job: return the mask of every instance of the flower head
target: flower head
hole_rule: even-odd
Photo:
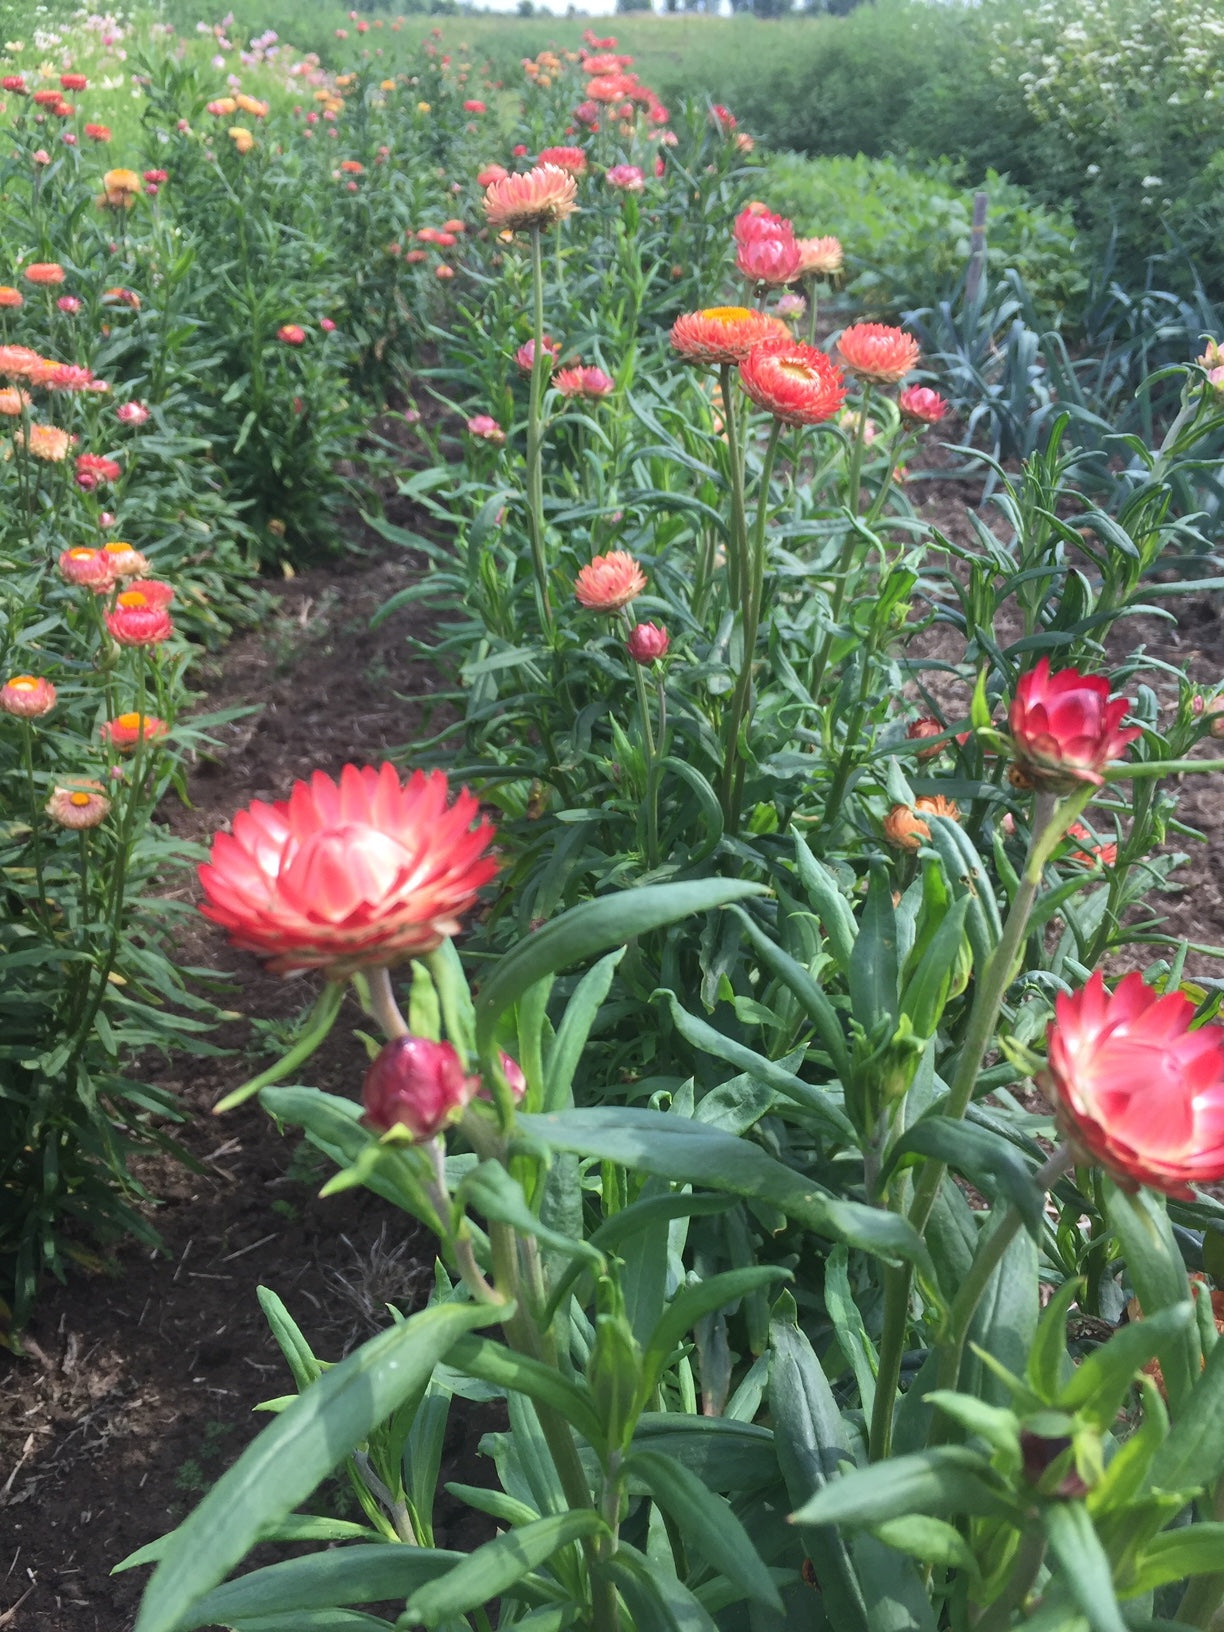
[[[0,309],[18,309],[24,304],[24,298],[19,290],[11,286],[0,285]]]
[[[592,366],[576,365],[556,371],[553,382],[560,395],[567,398],[581,397],[600,398],[611,394],[615,388],[614,381],[602,369]]]
[[[950,409],[950,403],[932,388],[919,386],[905,388],[898,396],[898,405],[901,415],[912,423],[930,425],[936,424],[943,419]]]
[[[241,155],[249,153],[255,145],[255,138],[252,132],[244,126],[233,126],[228,129],[227,133],[234,145],[236,151]]]
[[[1103,769],[1141,734],[1139,727],[1121,727],[1129,706],[1126,698],[1110,698],[1109,682],[1103,677],[1083,674],[1071,667],[1051,674],[1048,656],[1019,678],[1009,715],[1009,726],[1018,767],[1029,785],[1065,793],[1085,782],[1101,786]]]
[[[78,456],[75,467],[77,485],[87,491],[92,491],[102,484],[116,481],[121,476],[121,466],[115,461],[97,454],[85,453]]]
[[[136,747],[139,743],[154,744],[159,742],[167,735],[169,728],[166,721],[156,716],[142,714],[138,712],[128,712],[107,721],[100,728],[100,736],[105,744],[120,751],[125,751]]]
[[[534,338],[525,342],[515,353],[515,360],[520,372],[529,375],[533,372],[535,353],[535,343]],[[546,372],[550,372],[554,365],[562,347],[547,336],[543,336],[541,344],[542,364]]]
[[[1216,1182],[1224,1176],[1224,1030],[1214,1024],[1191,1029],[1195,1007],[1179,990],[1159,995],[1136,973],[1127,974],[1112,993],[1107,992],[1099,970],[1079,992],[1058,995],[1048,1034],[1049,1065],[1044,1081],[1052,1096],[1065,1134],[1086,1160],[1096,1162],[1129,1189],[1141,1183],[1174,1196],[1190,1198],[1192,1184]]]
[[[650,623],[640,623],[633,628],[626,640],[626,648],[630,657],[638,664],[645,665],[661,659],[666,655],[670,645],[669,633],[664,627]]]
[[[142,577],[149,571],[149,562],[143,554],[126,541],[109,541],[97,553],[101,556],[112,579],[128,577]],[[151,598],[152,604],[167,605],[174,595],[169,586],[164,586],[168,592],[162,601],[151,595],[152,583],[141,586],[147,597]]]
[[[774,316],[744,307],[731,306],[710,308],[682,315],[675,320],[671,332],[671,345],[687,360],[712,366],[741,363],[755,345],[768,338],[790,339],[784,324]]]
[[[110,633],[118,644],[130,646],[160,645],[173,634],[173,623],[164,605],[155,604],[158,597],[149,595],[144,588],[134,588],[122,592],[117,596],[115,606],[105,614],[105,622]]]
[[[487,186],[483,205],[490,226],[497,230],[520,230],[541,228],[552,225],[571,214],[576,208],[576,183],[574,177],[558,166],[545,164],[535,167],[524,174],[511,174]]]
[[[58,559],[59,569],[66,582],[91,588],[98,592],[109,590],[113,585],[114,577],[107,558],[102,550],[81,546],[75,546],[62,552]]]
[[[100,144],[108,143],[111,139],[111,131],[109,127],[103,124],[90,122],[85,124],[84,133],[87,138]]]
[[[141,190],[141,178],[135,171],[125,168],[116,168],[106,172],[103,178],[103,196],[101,202],[113,208],[123,208],[130,207]]]
[[[476,184],[483,188],[487,188],[505,179],[510,173],[502,166],[495,163],[483,167],[476,175]]]
[[[959,809],[955,802],[941,795],[918,797],[912,807],[901,804],[894,805],[884,820],[883,831],[889,842],[902,849],[917,851],[923,842],[930,839],[930,827],[926,817],[937,816],[959,821]]]
[[[285,324],[278,329],[276,338],[283,343],[296,347],[303,345],[307,337],[306,332],[302,327],[296,324]]]
[[[801,256],[791,223],[770,215],[754,215],[744,212],[736,221],[737,252],[736,263],[741,274],[757,283],[780,286],[792,282],[800,274]]]
[[[832,418],[843,407],[846,391],[843,374],[824,352],[788,337],[761,341],[739,365],[741,382],[750,399],[784,422],[793,425],[817,424]]]
[[[144,404],[137,401],[129,401],[118,406],[115,411],[117,417],[122,423],[137,426],[142,425],[147,422],[150,416],[150,411]]]
[[[320,772],[295,785],[288,800],[271,805],[257,801],[234,817],[231,833],[215,836],[209,862],[200,868],[207,916],[227,930],[233,944],[268,958],[276,973],[319,966],[338,979],[360,967],[391,964],[428,952],[459,930],[459,917],[474,904],[478,889],[492,878],[498,865],[486,852],[495,832],[480,816],[476,800],[464,789],[450,805],[445,774],[415,772],[404,785],[390,764],[377,769],[345,766],[338,783]]]
[[[832,236],[797,239],[800,258],[799,273],[831,278],[843,268],[843,249],[840,240]]]
[[[897,327],[877,323],[859,323],[845,329],[838,341],[838,349],[847,367],[861,379],[880,384],[895,384],[918,364],[920,352],[918,341]]]
[[[44,678],[27,675],[19,675],[11,678],[0,688],[0,709],[8,714],[24,718],[38,718],[48,713],[55,707],[57,696],[56,689],[52,683]]]
[[[402,1132],[412,1143],[431,1139],[461,1116],[481,1084],[479,1077],[466,1073],[452,1044],[406,1034],[387,1043],[373,1061],[363,1082],[362,1099],[367,1124],[382,1133]]]
[[[645,179],[642,171],[639,167],[628,164],[619,164],[608,168],[605,177],[606,183],[616,189],[625,192],[642,192],[645,185]]]
[[[558,146],[542,149],[537,158],[537,164],[555,166],[575,177],[581,176],[587,169],[587,156],[582,148],[574,146]]]
[[[72,295],[65,295],[57,298],[56,305],[59,310],[68,314],[75,314],[80,310],[82,303],[79,297]]]
[[[1100,843],[1083,823],[1077,821],[1068,826],[1066,838],[1074,842],[1065,859],[1075,865],[1090,868],[1098,866],[1112,866],[1117,862],[1118,846],[1116,842]]]
[[[646,579],[634,557],[625,551],[613,551],[596,557],[580,570],[575,581],[575,594],[581,605],[589,609],[607,613],[619,612],[646,589]]]
[[[8,417],[19,417],[29,408],[31,401],[29,393],[17,387],[0,388],[0,415]]]
[[[110,811],[111,803],[104,793],[102,784],[94,780],[75,779],[62,786],[56,786],[45,808],[48,815],[61,826],[76,830],[90,829],[99,825]]]
[[[58,263],[32,263],[25,268],[23,275],[29,282],[40,285],[56,285],[64,283],[66,273],[63,266]]]
[[[26,435],[17,434],[15,439],[24,443],[29,453],[40,460],[58,463],[66,457],[71,443],[69,433],[57,427],[41,424],[31,424]]]

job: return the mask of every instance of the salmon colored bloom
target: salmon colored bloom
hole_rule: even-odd
[[[307,337],[306,332],[301,326],[294,324],[285,324],[278,329],[276,338],[283,343],[296,347],[303,345]]]
[[[1191,1186],[1224,1179],[1224,1030],[1213,1024],[1192,1029],[1194,1004],[1178,990],[1159,995],[1136,973],[1127,974],[1110,994],[1098,970],[1078,992],[1058,995],[1048,1033],[1048,1070],[1041,1079],[1054,1100],[1062,1131],[1082,1159],[1100,1165],[1127,1189],[1142,1184],[1183,1199],[1192,1199]]]
[[[88,80],[85,75],[73,72],[68,72],[60,75],[60,84],[62,89],[67,91],[78,92],[84,91],[88,86]]]
[[[847,367],[861,379],[884,385],[895,384],[918,364],[920,353],[918,341],[897,327],[877,323],[859,323],[845,329],[838,342],[838,349]]]
[[[483,167],[477,174],[475,179],[478,186],[487,188],[500,181],[504,180],[510,173],[502,166],[494,163]]]
[[[943,735],[945,728],[935,717],[927,715],[912,721],[907,727],[906,736],[909,741],[921,741]],[[944,750],[946,743],[938,743],[918,750],[916,756],[919,761],[925,761],[938,757]]]
[[[91,370],[83,365],[60,363],[47,359],[39,359],[37,363],[32,365],[27,376],[31,384],[52,390],[74,392],[89,390],[108,390],[105,384],[96,380]]]
[[[269,104],[244,93],[237,93],[234,99],[236,108],[256,118],[266,117],[269,111]]]
[[[615,388],[614,382],[602,369],[592,366],[577,365],[556,371],[553,383],[560,396],[567,398],[584,397],[600,398],[611,394]]]
[[[36,718],[44,716],[55,707],[57,696],[55,685],[44,678],[27,675],[20,675],[10,678],[0,689],[0,709],[7,714],[23,718]]]
[[[27,392],[17,387],[0,388],[0,416],[15,417],[22,415],[30,406],[31,398]]]
[[[136,196],[141,190],[141,178],[135,171],[126,168],[116,168],[106,172],[103,178],[103,187],[108,196],[113,193]]]
[[[1129,706],[1126,698],[1110,698],[1109,682],[1102,676],[1086,675],[1071,667],[1051,674],[1048,657],[1043,656],[1036,666],[1020,677],[1008,717],[1013,749],[1023,780],[1029,785],[1065,794],[1084,782],[1099,786],[1103,782],[1102,770],[1141,734],[1140,728],[1120,726]]]
[[[101,144],[108,143],[111,139],[111,131],[109,127],[103,124],[90,122],[84,125],[84,134],[90,139]]]
[[[30,454],[46,462],[61,462],[67,455],[71,442],[70,434],[59,428],[43,424],[34,424],[29,427],[28,433],[16,432],[15,441],[26,446]]]
[[[82,303],[79,297],[71,295],[66,295],[58,298],[56,302],[57,307],[60,311],[70,314],[76,314],[81,308]]]
[[[1075,821],[1068,827],[1066,837],[1077,842],[1064,859],[1077,865],[1090,868],[1100,865],[1112,866],[1117,862],[1118,846],[1116,842],[1099,842],[1082,822]]]
[[[139,743],[154,744],[160,742],[167,735],[169,728],[167,723],[159,717],[130,711],[106,722],[100,728],[100,735],[104,743],[120,752],[136,747]]]
[[[550,226],[570,215],[577,208],[575,178],[556,165],[541,165],[523,174],[511,174],[491,184],[486,190],[483,206],[489,225],[496,230],[519,230],[538,229]]]
[[[471,435],[498,445],[504,444],[506,437],[505,432],[495,419],[487,414],[476,414],[467,420],[467,429]]]
[[[799,274],[832,277],[843,268],[843,248],[840,240],[833,236],[797,239],[800,258]]]
[[[73,830],[86,830],[97,826],[105,819],[111,808],[111,802],[106,796],[100,783],[94,780],[76,779],[63,786],[56,786],[46,806],[46,813],[60,825]]]
[[[172,620],[163,606],[159,606],[141,589],[130,589],[120,593],[113,608],[105,614],[106,625],[113,638],[121,645],[134,646],[158,645],[169,639],[173,632]]]
[[[645,179],[642,171],[639,167],[629,164],[619,164],[609,168],[606,173],[605,180],[607,184],[620,191],[634,193],[644,191]]]
[[[626,606],[646,589],[646,579],[634,557],[625,551],[613,551],[596,557],[579,571],[575,581],[575,594],[580,604],[587,609],[608,613],[617,612]]]
[[[0,309],[16,309],[21,307],[25,301],[19,290],[11,286],[0,285]]]
[[[58,559],[59,570],[66,581],[73,584],[90,588],[99,593],[108,591],[114,583],[114,576],[107,557],[102,550],[81,546],[75,546],[61,553]]]
[[[99,552],[112,579],[143,576],[149,569],[149,563],[146,557],[129,543],[122,541],[111,541],[104,545]],[[151,586],[142,586],[147,594]],[[172,591],[165,604],[172,596]]]
[[[950,410],[950,403],[937,392],[930,388],[921,386],[912,386],[899,393],[898,406],[902,417],[913,423],[931,425],[940,422]]]
[[[785,325],[774,316],[745,307],[730,306],[710,308],[682,315],[675,320],[671,330],[671,345],[687,360],[712,366],[740,363],[761,340],[789,338]]]
[[[358,161],[346,159],[341,161],[338,167],[341,173],[356,175],[364,174],[364,166]]]
[[[743,214],[737,221],[737,268],[746,277],[757,283],[779,286],[792,282],[800,274],[801,256],[791,223],[769,215],[749,217],[741,234],[740,223],[745,220]]]
[[[884,836],[891,843],[902,849],[916,851],[922,842],[930,840],[930,825],[924,818],[935,816],[959,821],[959,809],[955,802],[941,795],[919,797],[912,807],[901,804],[894,805],[883,821]]]
[[[666,655],[670,645],[670,637],[666,628],[650,623],[640,623],[633,628],[626,640],[626,648],[630,657],[638,664],[645,665],[661,659]]]
[[[533,371],[535,351],[535,339],[529,339],[515,353],[516,364],[521,372],[529,375]],[[546,371],[551,371],[561,350],[558,344],[545,335],[542,339],[541,350],[543,358],[543,366]]]
[[[106,457],[90,453],[85,453],[78,456],[75,466],[75,478],[77,485],[86,491],[92,491],[102,484],[117,481],[122,474],[121,467],[117,462]]]
[[[65,272],[62,264],[53,263],[32,263],[25,268],[23,275],[29,282],[40,285],[55,285],[62,284],[65,279]]]
[[[295,784],[288,800],[274,804],[257,801],[234,817],[231,832],[214,837],[210,860],[198,870],[205,897],[204,914],[227,930],[232,944],[270,959],[270,968],[279,973],[318,967],[337,980],[362,967],[390,965],[429,952],[459,931],[459,917],[474,905],[478,891],[497,871],[497,861],[486,854],[495,831],[480,819],[477,800],[464,789],[450,805],[445,774],[416,772],[403,785],[395,768],[387,763],[379,769],[344,766],[338,784],[321,772]]]
[[[241,155],[249,153],[255,145],[255,137],[246,127],[238,126],[229,127],[227,134],[232,141],[237,152]]]
[[[222,97],[209,102],[206,107],[207,112],[216,117],[230,117],[237,111],[237,100],[232,97]]]
[[[480,1077],[466,1073],[453,1045],[406,1034],[387,1043],[373,1061],[365,1077],[361,1094],[367,1124],[382,1134],[398,1133],[412,1143],[432,1139],[461,1117],[480,1086]]]
[[[12,378],[29,379],[34,371],[42,366],[43,360],[38,353],[26,347],[10,345],[0,345],[0,376]]]
[[[588,164],[586,153],[581,147],[563,145],[541,149],[536,162],[540,165],[551,165],[561,169],[575,177],[581,176],[586,172]]]
[[[824,422],[836,415],[844,403],[846,390],[843,374],[823,351],[788,337],[761,341],[739,365],[740,379],[745,391],[754,402],[787,424],[808,425]]]
[[[109,305],[117,305],[126,307],[133,310],[140,310],[141,302],[139,295],[133,291],[121,286],[115,286],[105,290],[103,296],[103,303]]]

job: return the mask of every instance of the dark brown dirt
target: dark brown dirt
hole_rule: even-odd
[[[299,1138],[278,1132],[254,1102],[214,1120],[212,1105],[277,1054],[267,1022],[290,1022],[317,996],[317,982],[271,978],[199,918],[177,948],[182,963],[225,971],[232,984],[221,1000],[261,1023],[234,1020],[219,1035],[229,1057],[150,1066],[180,1096],[189,1119],[180,1137],[201,1168],[196,1174],[161,1158],[142,1161],[139,1175],[160,1202],[149,1211],[165,1250],[121,1247],[102,1274],[75,1269],[67,1286],[47,1288],[18,1360],[0,1351],[0,1625],[21,1632],[116,1632],[130,1625],[148,1569],[110,1577],[113,1564],[179,1522],[267,1419],[250,1413],[259,1402],[289,1392],[293,1384],[256,1300],[261,1284],[278,1293],[323,1358],[334,1360],[385,1324],[389,1300],[408,1311],[425,1303],[431,1278],[433,1246],[410,1220],[361,1190],[320,1202],[316,1193],[327,1171]],[[420,613],[408,608],[371,633],[370,615],[419,571],[421,563],[370,538],[357,540],[366,553],[273,585],[261,630],[236,639],[222,657],[195,670],[209,711],[256,703],[259,711],[217,728],[218,745],[189,775],[190,808],[174,802],[161,815],[184,838],[203,841],[250,798],[282,798],[293,780],[317,767],[334,774],[346,762],[375,763],[422,732],[431,713],[432,672],[412,660],[409,641],[424,634]],[[333,1093],[355,1094],[366,1062],[349,1029],[360,1018],[353,1008],[312,1063],[310,1080]],[[456,1413],[448,1457],[470,1481],[478,1427],[469,1412]],[[440,1545],[471,1545],[471,1519],[443,1511]],[[193,874],[171,886],[186,898],[196,892]]]

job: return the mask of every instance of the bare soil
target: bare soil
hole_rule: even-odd
[[[19,1359],[0,1350],[0,1628],[21,1632],[120,1632],[130,1627],[147,1570],[111,1576],[115,1562],[177,1524],[267,1419],[251,1414],[257,1403],[287,1392],[291,1382],[256,1300],[260,1284],[277,1291],[323,1357],[335,1360],[384,1324],[387,1301],[409,1311],[426,1300],[432,1244],[364,1191],[318,1201],[321,1172],[300,1140],[277,1131],[253,1103],[217,1120],[210,1111],[219,1098],[275,1056],[267,1022],[290,1021],[314,1000],[313,984],[272,978],[199,919],[179,947],[183,963],[227,972],[230,1007],[263,1023],[234,1020],[221,1033],[228,1057],[162,1066],[158,1077],[176,1088],[190,1117],[181,1136],[199,1171],[150,1160],[140,1174],[159,1202],[150,1210],[165,1250],[119,1247],[104,1274],[75,1269],[67,1286],[47,1288]],[[418,572],[420,563],[358,532],[360,554],[270,586],[268,617],[195,672],[205,710],[256,704],[258,711],[219,729],[219,748],[191,769],[188,806],[171,803],[162,816],[186,840],[203,841],[251,798],[281,798],[289,783],[317,767],[334,774],[345,762],[373,762],[437,728],[436,673],[412,654],[412,640],[429,633],[419,611],[404,608],[371,633],[370,615]],[[1224,893],[1214,861],[1222,821],[1219,779],[1212,776],[1186,787],[1182,815],[1209,835],[1180,876],[1181,894],[1167,899],[1170,930],[1200,940],[1224,944]],[[1206,685],[1224,674],[1224,632],[1216,599],[1181,602],[1177,626],[1153,622],[1138,632],[1154,654]],[[913,491],[923,518],[964,540],[973,487],[948,476]],[[365,1061],[342,1018],[310,1077],[328,1091],[355,1094]],[[471,1483],[484,1481],[476,1448],[482,1423],[470,1413],[457,1413],[446,1464]],[[438,1543],[466,1548],[485,1538],[479,1520],[457,1506],[442,1512]],[[190,896],[195,878],[187,873],[169,887]]]

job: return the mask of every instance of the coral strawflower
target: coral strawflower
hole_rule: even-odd
[[[800,257],[800,275],[813,275],[832,277],[843,268],[843,248],[840,240],[832,236],[796,239]]]
[[[606,183],[614,188],[624,192],[641,192],[646,184],[642,170],[638,167],[630,164],[618,164],[608,169],[605,176]]]
[[[86,491],[92,491],[102,484],[117,481],[121,474],[121,467],[117,462],[106,457],[90,453],[83,453],[77,457],[75,468],[75,478],[77,485]]]
[[[87,779],[79,779],[62,786],[56,786],[45,808],[48,815],[60,825],[73,830],[86,830],[97,826],[105,819],[112,805],[99,782]]]
[[[169,728],[167,722],[157,716],[131,712],[117,716],[100,726],[100,735],[104,743],[120,752],[135,748],[139,743],[156,744],[167,735]]]
[[[149,562],[143,554],[126,541],[112,541],[105,544],[99,552],[112,579],[143,576],[149,569]],[[168,604],[172,591],[163,604]],[[143,586],[147,594],[150,586]]]
[[[487,188],[504,179],[510,172],[500,165],[494,163],[483,167],[476,175],[476,184],[483,188]]]
[[[555,388],[562,397],[569,398],[581,397],[600,398],[611,394],[615,388],[614,382],[602,369],[592,366],[577,365],[556,371],[553,381]]]
[[[1099,842],[1083,823],[1076,821],[1067,828],[1066,838],[1077,842],[1068,852],[1065,860],[1084,867],[1112,866],[1117,862],[1118,846],[1116,842]]]
[[[111,131],[109,127],[103,124],[90,122],[85,124],[84,133],[89,139],[101,144],[109,143],[111,139]]]
[[[173,623],[163,605],[158,605],[141,589],[134,588],[119,593],[114,607],[105,614],[105,622],[110,633],[119,645],[134,646],[158,645],[169,639],[173,632]]]
[[[101,549],[75,546],[61,553],[58,559],[59,570],[66,581],[73,584],[90,588],[99,593],[109,590],[115,581],[107,556]]]
[[[613,614],[630,603],[646,589],[646,579],[634,557],[625,551],[613,551],[596,557],[579,571],[575,581],[575,594],[580,604],[587,609]]]
[[[537,164],[555,166],[576,177],[585,173],[588,161],[584,150],[575,146],[557,146],[542,149],[537,158]]]
[[[950,410],[950,403],[937,392],[928,387],[914,386],[901,391],[898,398],[898,407],[903,418],[913,423],[931,425],[940,422]]]
[[[843,374],[824,352],[788,337],[761,341],[739,365],[740,378],[745,391],[754,402],[787,424],[808,425],[824,422],[836,415],[844,404],[846,389]]]
[[[756,345],[768,338],[790,339],[785,325],[774,316],[745,307],[730,306],[710,308],[682,315],[674,321],[671,331],[671,345],[687,360],[711,366],[740,363]]]
[[[515,352],[515,360],[520,372],[530,375],[534,367],[535,345],[534,339],[529,339]],[[547,336],[543,336],[541,346],[543,365],[546,371],[551,371],[562,348]]]
[[[66,295],[57,298],[56,305],[59,310],[68,314],[76,314],[81,308],[82,302],[78,296]]]
[[[935,816],[959,821],[959,809],[955,802],[941,795],[918,797],[912,807],[901,804],[894,805],[883,821],[884,835],[889,842],[905,850],[916,851],[924,841],[929,841],[931,834],[927,818]]]
[[[44,678],[27,675],[20,675],[10,678],[0,689],[0,709],[7,714],[23,718],[36,718],[44,716],[55,707],[57,696],[55,685]]]
[[[1127,745],[1141,735],[1140,728],[1120,725],[1130,706],[1126,698],[1110,698],[1110,683],[1102,676],[1083,674],[1071,667],[1051,674],[1048,657],[1042,657],[1036,666],[1020,677],[1008,717],[1013,749],[1023,780],[1030,786],[1066,793],[1085,783],[1101,786],[1105,767],[1118,758]]]
[[[517,230],[538,229],[550,226],[571,214],[577,208],[575,178],[556,165],[541,165],[523,174],[509,175],[489,185],[486,191],[483,205],[489,225],[496,230]]]
[[[879,323],[859,323],[846,328],[838,340],[838,349],[847,367],[861,379],[883,385],[895,384],[917,365],[920,355],[919,341],[899,328]]]
[[[10,345],[0,345],[0,377],[29,379],[32,373],[41,366],[43,361],[38,353],[26,347]]]
[[[31,398],[27,392],[17,387],[0,388],[0,415],[8,417],[19,417],[28,409],[31,403]]]
[[[60,74],[60,84],[62,89],[67,91],[78,92],[84,91],[88,86],[88,80],[85,75],[74,72],[68,72]]]
[[[739,272],[755,282],[775,286],[787,285],[799,275],[801,261],[799,249],[789,222],[784,222],[779,226],[757,231],[738,240],[736,262]],[[772,218],[762,217],[752,219],[765,223]]]
[[[231,833],[215,836],[209,861],[198,870],[205,897],[204,914],[227,930],[233,944],[267,958],[276,973],[318,967],[337,980],[362,967],[393,964],[428,952],[459,931],[459,917],[474,905],[478,889],[494,876],[498,863],[486,854],[495,830],[480,819],[477,800],[464,789],[451,804],[445,774],[416,772],[403,785],[394,766],[377,769],[345,765],[338,784],[321,772],[295,784],[288,800],[272,805],[257,801],[234,817]]]
[[[24,304],[24,298],[19,290],[11,286],[0,285],[0,309],[18,309]]]
[[[25,268],[23,275],[29,282],[40,285],[58,285],[63,283],[66,275],[63,266],[58,263],[32,263]]]
[[[1078,992],[1058,995],[1048,1034],[1048,1070],[1041,1079],[1054,1101],[1061,1129],[1081,1159],[1101,1165],[1127,1189],[1142,1184],[1183,1199],[1192,1199],[1191,1185],[1217,1182],[1224,1177],[1224,1030],[1215,1024],[1193,1028],[1195,1005],[1178,990],[1159,995],[1136,973],[1127,974],[1110,994],[1098,970]]]
[[[150,417],[150,411],[144,404],[137,401],[130,401],[118,406],[115,411],[117,417],[122,423],[139,426],[147,422]]]
[[[506,433],[494,418],[487,414],[477,414],[467,420],[467,430],[475,437],[499,445],[506,441]]]
[[[277,339],[285,344],[297,347],[303,345],[307,337],[306,332],[302,327],[296,324],[284,324],[277,331]]]

